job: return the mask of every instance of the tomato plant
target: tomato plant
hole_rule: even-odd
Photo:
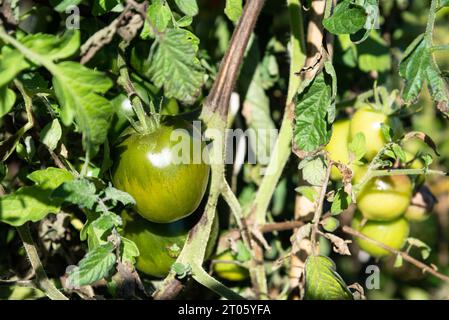
[[[45,299],[60,300],[93,299],[255,299],[278,300],[325,299],[413,299],[417,292],[428,300],[441,297],[449,282],[447,263],[449,169],[449,88],[447,79],[449,40],[449,4],[447,0],[365,0],[311,1],[215,0],[63,0],[35,1],[0,0],[0,299]],[[371,291],[365,278],[374,261],[380,270],[380,289]],[[392,259],[371,259],[358,248],[375,258],[388,256]]]

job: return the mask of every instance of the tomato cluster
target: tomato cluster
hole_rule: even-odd
[[[361,233],[394,249],[400,249],[404,244],[409,233],[409,225],[408,220],[420,220],[427,214],[421,209],[411,205],[414,187],[424,182],[424,176],[420,175],[417,179],[412,180],[407,175],[386,175],[388,176],[375,177],[363,182],[361,189],[357,190],[356,197],[357,211],[353,219],[352,227]],[[367,163],[371,161],[387,143],[382,127],[386,125],[396,132],[401,132],[402,128],[398,127],[396,119],[372,108],[368,105],[364,105],[356,111],[351,119],[340,120],[335,122],[333,132],[329,143],[326,147],[329,157],[335,162],[341,163],[349,167],[352,172],[352,184],[356,185],[364,179],[368,167]],[[364,136],[366,144],[363,162],[354,162],[348,146],[360,132]],[[380,257],[388,255],[388,251],[369,241],[357,238],[356,241],[361,249],[375,257]],[[414,169],[423,168],[424,164],[412,153],[406,151],[406,167]],[[343,177],[337,167],[332,167],[331,178],[338,181]]]

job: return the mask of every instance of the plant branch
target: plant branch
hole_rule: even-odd
[[[425,38],[428,43],[432,45],[433,39],[432,41],[433,35],[434,26],[435,22],[437,9],[437,4],[438,0],[432,0],[427,23],[425,34]]]
[[[313,250],[316,251],[316,236],[319,230],[319,225],[323,211],[323,207],[327,190],[327,187],[329,183],[331,171],[333,165],[332,161],[329,161],[328,164],[323,184],[322,185],[318,202],[317,208],[316,208],[312,222],[313,225],[311,235],[311,239]]]
[[[17,228],[20,236],[23,242],[25,250],[30,261],[32,267],[35,272],[36,276],[36,286],[41,290],[52,300],[68,300],[68,298],[61,293],[48,278],[41,262],[33,240],[30,232],[28,224],[25,224]]]
[[[203,112],[212,112],[220,115],[223,120],[227,119],[228,109],[231,95],[235,85],[244,56],[249,39],[254,28],[258,17],[266,0],[248,0],[239,21],[233,33],[229,46],[221,63],[220,68],[210,92],[204,103]]]
[[[440,273],[430,266],[425,264],[422,262],[412,257],[408,253],[401,251],[397,250],[388,246],[383,243],[376,240],[368,237],[356,230],[348,226],[343,226],[342,230],[346,233],[372,243],[393,254],[401,256],[403,259],[412,264],[423,271],[423,273],[427,272],[440,279],[444,281],[449,283],[449,277],[445,275]]]

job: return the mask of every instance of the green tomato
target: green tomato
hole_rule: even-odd
[[[388,116],[384,114],[374,110],[368,106],[364,106],[356,111],[353,116],[351,120],[350,127],[350,134],[351,140],[355,137],[358,132],[363,133],[365,137],[366,143],[366,149],[365,158],[368,160],[372,160],[377,153],[383,148],[386,143],[381,127],[382,124],[386,124],[388,121]]]
[[[222,279],[229,281],[233,281],[236,282],[245,280],[249,278],[249,273],[248,269],[239,265],[233,263],[232,262],[237,260],[232,253],[232,252],[228,250],[218,255],[214,260],[224,261],[228,261],[232,263],[223,262],[218,262],[214,264],[213,269],[215,274]]]
[[[348,146],[349,140],[350,120],[340,120],[335,122],[333,126],[333,130],[331,138],[325,149],[329,154],[330,159],[335,162],[339,162],[345,164],[349,164],[349,155]],[[333,166],[331,170],[331,177],[334,181],[342,178],[340,171],[335,167]]]
[[[353,228],[369,238],[376,240],[394,249],[400,250],[409,234],[409,225],[406,219],[401,218],[386,222],[374,221],[369,220],[362,226],[361,224],[363,217],[359,212],[354,217],[352,224]],[[389,255],[390,252],[371,242],[357,237],[355,240],[359,247],[374,257],[380,257]]]
[[[395,219],[402,215],[406,210],[410,203],[413,189],[412,184],[408,176],[402,175],[398,176],[390,176],[373,178],[357,193],[356,198],[358,207],[366,219],[380,221],[387,221]]]
[[[176,259],[183,247],[190,229],[197,223],[199,218],[197,214],[192,215],[184,219],[172,223],[164,224],[154,223],[142,218],[139,214],[123,212],[122,216],[124,223],[122,234],[125,238],[132,240],[137,246],[140,253],[136,263],[136,268],[140,271],[148,275],[161,278],[166,276],[169,272],[172,265]],[[206,250],[206,258],[210,257],[213,251],[218,235],[218,215],[216,215],[212,228],[211,235],[208,242]]]
[[[125,130],[123,140],[115,149],[115,157],[112,175],[112,180],[115,187],[130,194],[136,201],[136,211],[149,221],[160,223],[170,223],[186,217],[195,211],[201,202],[208,184],[210,168],[205,162],[203,156],[206,151],[205,145],[200,139],[200,133],[187,122],[176,118],[167,117],[154,132],[144,134],[138,133],[131,128]],[[194,151],[200,149],[198,153]]]

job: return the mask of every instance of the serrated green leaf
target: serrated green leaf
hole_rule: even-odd
[[[60,37],[54,35],[41,33],[28,35],[21,39],[20,42],[27,47],[27,48],[40,55],[44,55],[48,60],[55,61],[68,58],[73,55],[78,51],[80,44],[80,32],[76,30],[76,31],[71,30],[63,34],[64,35]]]
[[[87,68],[78,63],[72,62],[64,62],[59,64],[52,70],[55,93],[62,107],[61,120],[67,126],[71,124],[74,117],[83,135],[83,147],[87,150],[91,150],[91,156],[97,152],[98,146],[102,144],[106,138],[108,130],[113,113],[113,108],[110,102],[100,95],[105,93],[112,85],[111,80],[101,73]]]
[[[16,99],[16,94],[12,90],[5,86],[1,87],[0,88],[0,118],[4,116],[6,114],[10,112],[15,103]]]
[[[365,10],[361,5],[353,4],[351,0],[345,0],[338,3],[334,10],[333,14],[328,18],[324,19],[323,22],[324,27],[329,31],[334,34],[352,34],[358,31],[364,27],[366,20],[366,14]]]
[[[310,184],[314,186],[322,186],[325,178],[327,167],[326,163],[322,157],[318,157],[311,159],[303,159],[299,165],[298,169],[302,169],[302,173],[303,179],[307,181]]]
[[[51,195],[52,198],[77,205],[82,208],[92,209],[98,200],[98,196],[96,194],[96,189],[93,183],[86,179],[78,179],[76,180],[68,181],[64,183],[55,190],[53,192]]]
[[[354,156],[353,161],[358,161],[363,158],[366,152],[366,141],[364,133],[358,132],[354,137],[350,143],[348,145],[348,149],[350,153]]]
[[[312,255],[307,258],[305,266],[305,299],[310,300],[352,300],[353,297],[344,281],[336,271],[335,263],[329,258],[324,256],[316,256]]]
[[[395,154],[396,158],[400,160],[403,163],[407,163],[406,156],[405,152],[401,146],[395,143],[395,144],[392,145],[392,148]]]
[[[241,0],[226,0],[226,4],[225,9],[224,11],[226,15],[232,22],[236,23],[239,19],[242,14],[243,10],[243,1]]]
[[[27,176],[31,181],[35,182],[35,186],[27,186],[19,188],[16,192],[0,197],[0,221],[7,223],[13,226],[19,226],[29,221],[35,222],[40,220],[50,213],[59,213],[61,200],[55,199],[51,199],[50,194],[62,183],[73,179],[72,174],[65,170],[54,168],[46,168],[48,169],[35,171]]]
[[[411,45],[407,48],[405,56],[401,62],[399,70],[400,75],[406,82],[402,97],[408,104],[417,99],[423,87],[425,82],[427,83],[429,90],[437,106],[443,113],[448,114],[449,110],[448,106],[449,100],[449,85],[442,75],[435,61],[431,51],[431,44],[421,35],[413,41]]]
[[[251,258],[251,253],[247,247],[246,247],[242,241],[239,241],[236,243],[237,247],[237,253],[235,257],[238,261],[243,262],[249,261]]]
[[[335,194],[332,204],[331,208],[331,212],[334,216],[335,215],[339,214],[348,208],[352,201],[351,195],[347,194],[343,189],[344,188],[340,188]]]
[[[164,32],[168,26],[172,18],[172,14],[170,8],[166,2],[162,2],[156,1],[151,4],[148,8],[147,13],[147,18],[151,23],[154,28],[159,32]],[[143,29],[140,36],[144,39],[154,36],[148,21],[146,21]]]
[[[124,6],[120,3],[123,1],[119,0],[95,0],[93,7],[92,13],[96,16],[105,14],[112,11],[117,12],[122,11],[123,7]]]
[[[317,190],[313,187],[309,186],[300,186],[296,188],[295,191],[301,194],[309,200],[309,201],[314,202],[317,200],[318,194]]]
[[[90,284],[94,282],[102,279],[106,276],[109,275],[116,262],[116,257],[113,253],[114,248],[112,244],[110,243],[95,248],[87,253],[83,259],[79,263],[69,274],[68,279],[69,283],[74,287],[79,287]]]
[[[62,135],[62,129],[58,120],[54,119],[51,123],[47,124],[42,130],[40,134],[40,141],[45,145],[46,145],[49,150],[55,150]]]
[[[10,48],[6,46],[4,46],[1,51],[0,60],[0,87],[4,87],[8,85],[16,76],[19,73],[23,70],[28,66],[22,54],[17,51]]]
[[[129,263],[134,265],[136,259],[140,254],[139,250],[136,244],[132,241],[124,237],[121,237],[121,260],[124,262],[129,262]]]
[[[198,48],[198,40],[195,35],[184,29],[169,29],[163,36],[158,38],[153,45],[152,50],[154,53],[150,58],[150,66],[147,73],[158,88],[164,88],[164,93],[167,98],[174,98],[188,104],[193,104],[200,93],[201,88],[204,82],[204,70],[199,61],[196,55]]]
[[[105,195],[107,199],[108,200],[112,200],[114,206],[119,202],[125,206],[130,205],[135,205],[135,201],[133,197],[127,193],[117,189],[111,186],[110,186],[105,189]]]
[[[198,14],[198,5],[196,0],[175,0],[175,2],[179,9],[185,14],[189,16],[194,16]]]
[[[295,117],[294,140],[299,149],[308,152],[314,151],[327,143],[330,138],[331,131],[327,121],[328,112],[332,103],[332,85],[326,82],[323,71],[303,90],[297,96],[295,106]]]
[[[388,45],[386,43],[377,32],[373,31],[372,30],[367,40],[360,44],[357,49],[358,51],[358,65],[360,69],[365,72],[375,71],[382,72],[387,71],[391,69],[391,58]]]

